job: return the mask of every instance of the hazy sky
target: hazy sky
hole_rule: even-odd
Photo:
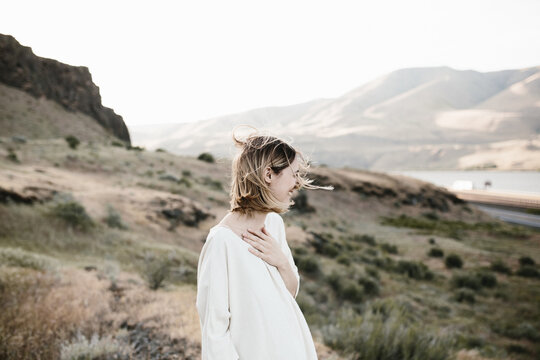
[[[128,125],[193,121],[265,106],[287,105],[324,97],[336,97],[390,71],[408,67],[449,66],[458,69],[489,71],[540,65],[540,0],[526,0],[368,1],[294,1],[225,1],[184,0],[170,1],[30,1],[4,1],[0,25],[0,33],[13,35],[23,45],[32,47],[35,54],[70,64],[87,66],[100,89],[103,103],[123,116]]]

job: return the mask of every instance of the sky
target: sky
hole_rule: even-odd
[[[350,1],[332,0],[210,1],[204,0],[150,1],[30,1],[6,1],[2,6],[0,33],[14,36],[21,44],[31,47],[36,55],[57,60],[72,65],[89,67],[94,82],[99,86],[103,104],[122,116],[128,126],[190,122],[267,106],[284,106],[322,98],[334,98],[394,70],[413,67],[448,66],[460,70],[492,71],[540,66],[540,0],[464,0]]]

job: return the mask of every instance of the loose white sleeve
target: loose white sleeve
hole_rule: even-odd
[[[202,360],[238,360],[239,356],[232,342],[230,331],[230,321],[228,263],[227,245],[225,239],[217,237],[209,237],[201,252],[198,266],[197,293],[196,304],[200,320],[202,335]]]
[[[285,254],[292,268],[297,280],[297,288],[295,293],[294,298],[296,298],[298,294],[300,285],[300,277],[299,275],[297,266],[295,264],[290,248],[286,239],[286,236],[285,225],[282,218],[278,215],[280,219],[280,238],[282,239],[281,246],[282,250]]]

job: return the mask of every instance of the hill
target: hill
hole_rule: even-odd
[[[160,131],[159,126],[133,127],[131,131],[136,143],[151,148],[161,147],[178,154],[193,155],[206,151],[225,157],[230,157],[230,131],[235,125],[245,123],[266,129],[271,129],[273,133],[294,138],[295,143],[319,162],[334,167],[345,166],[377,170],[456,169],[488,168],[502,170],[518,169],[525,170],[539,169],[540,119],[540,67],[483,73],[474,71],[460,71],[447,67],[401,69],[377,79],[334,99],[322,99],[298,105],[257,109],[243,113],[224,116],[188,124],[166,125],[167,133]]]
[[[106,347],[110,356],[141,358],[197,359],[200,355],[200,330],[195,306],[197,257],[209,230],[228,210],[229,160],[212,163],[161,151],[155,152],[84,141],[74,150],[62,139],[32,139],[22,142],[0,137],[0,301],[4,309],[0,315],[0,358],[27,358],[31,352],[47,360],[76,351],[93,354]],[[457,353],[459,359],[476,359],[520,353],[522,359],[532,359],[540,353],[536,341],[540,327],[537,305],[539,232],[501,223],[454,197],[443,189],[414,179],[361,170],[313,168],[312,177],[320,184],[333,184],[336,190],[301,192],[294,198],[298,205],[284,216],[288,241],[302,278],[297,299],[315,338],[320,359],[349,359],[366,351],[396,351],[412,341],[424,358],[441,358]],[[385,336],[371,330],[379,327]]]

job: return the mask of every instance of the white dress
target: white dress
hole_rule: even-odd
[[[269,233],[281,246],[293,269],[299,284],[293,299],[276,267],[270,265],[247,250],[251,246],[229,228],[222,225],[217,225],[211,228],[199,257],[197,279],[197,297],[196,304],[200,320],[202,336],[202,360],[314,360],[318,359],[310,330],[295,298],[298,293],[300,278],[285,236],[285,229],[283,220],[279,214],[272,212],[266,215],[265,226]]]

